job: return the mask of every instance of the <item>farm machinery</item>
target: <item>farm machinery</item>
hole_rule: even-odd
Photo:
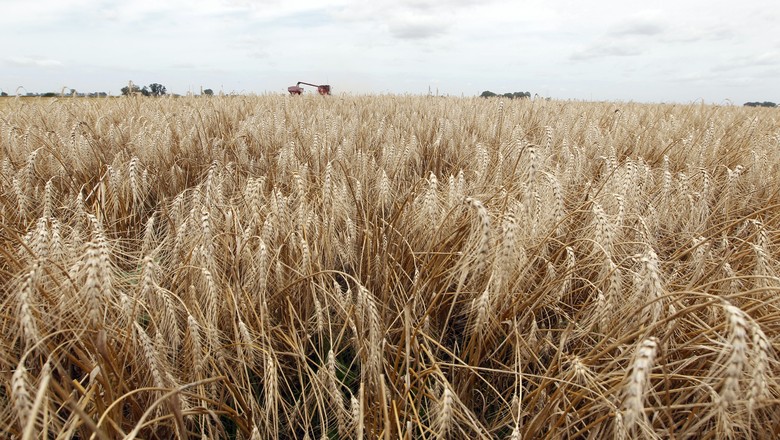
[[[304,90],[301,86],[302,84],[314,87],[316,87],[319,94],[324,96],[331,94],[331,85],[318,85],[299,81],[295,86],[288,87],[288,92],[292,95],[301,95]]]

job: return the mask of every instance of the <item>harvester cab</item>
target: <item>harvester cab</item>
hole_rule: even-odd
[[[319,94],[324,96],[331,94],[331,85],[317,85],[309,83],[299,81],[295,86],[288,87],[288,92],[292,95],[301,95],[304,90],[301,86],[302,84],[314,87],[316,87]]]

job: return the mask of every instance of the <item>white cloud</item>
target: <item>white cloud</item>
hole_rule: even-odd
[[[580,61],[608,57],[627,57],[642,55],[642,50],[638,45],[634,45],[622,42],[617,42],[601,41],[576,51],[570,57],[571,60]]]
[[[734,27],[729,26],[722,24],[680,24],[671,27],[669,32],[663,37],[663,41],[670,44],[681,43],[719,43],[737,38],[738,34]]]
[[[23,67],[31,67],[48,68],[59,67],[64,64],[60,61],[52,59],[39,58],[17,57],[5,58],[5,62],[10,65],[18,66]]]
[[[758,55],[749,60],[748,63],[757,66],[780,66],[780,52],[776,51],[771,52],[765,52]]]
[[[347,23],[372,23],[375,29],[388,32],[390,36],[400,39],[423,40],[438,36],[455,31],[454,26],[459,16],[490,5],[494,1],[460,0],[401,0],[395,1],[383,0],[368,2],[354,1],[334,9],[332,15],[336,20]]]
[[[769,77],[768,72],[775,72],[780,70],[780,52],[772,51],[774,52],[765,52],[757,54],[749,54],[731,57],[723,63],[712,66],[711,71],[714,75],[722,76],[727,75],[751,75],[758,78]]]
[[[440,21],[424,16],[421,17],[413,16],[407,17],[397,17],[391,20],[386,23],[388,29],[391,35],[397,38],[404,39],[411,39],[413,40],[430,38],[445,33],[450,26],[450,23]]]
[[[653,36],[663,34],[667,28],[667,23],[659,16],[655,14],[642,14],[642,15],[631,17],[615,25],[609,30],[608,34],[615,36]]]

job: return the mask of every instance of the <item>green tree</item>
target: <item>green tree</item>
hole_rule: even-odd
[[[126,86],[121,89],[121,92],[123,96],[133,95],[141,93],[141,88],[136,85],[132,84],[132,90],[130,86]]]
[[[149,92],[151,96],[161,96],[166,94],[166,87],[160,84],[156,83],[153,83],[149,85]]]
[[[214,93],[212,89],[205,89],[204,91],[203,89],[203,94],[207,96],[213,96]]]
[[[483,91],[480,97],[486,98],[490,97],[494,97],[498,95],[497,94],[493,92],[489,91]]]

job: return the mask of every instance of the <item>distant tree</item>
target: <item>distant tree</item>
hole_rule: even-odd
[[[214,93],[212,89],[205,89],[204,91],[203,89],[203,94],[209,96],[213,96]]]
[[[494,97],[498,95],[497,94],[493,92],[489,91],[483,91],[480,97],[486,98],[490,97]]]
[[[141,88],[136,85],[132,84],[132,89],[130,86],[126,86],[121,89],[121,92],[123,96],[133,95],[137,94],[142,93]]]
[[[5,97],[9,96],[8,95],[6,92],[2,91],[1,93],[0,91],[0,96]]]
[[[53,92],[47,92],[40,95],[43,97],[53,97],[57,96],[57,93]]]
[[[766,101],[764,102],[748,102],[744,104],[744,106],[755,107],[762,107],[773,108],[777,107],[777,104],[773,102]]]
[[[156,83],[153,83],[149,85],[149,92],[151,96],[161,96],[166,94],[166,87],[160,84]]]
[[[145,96],[160,96],[166,94],[166,88],[160,84],[154,83],[148,86],[140,87],[131,82],[120,90],[123,96],[142,94],[141,95]]]

